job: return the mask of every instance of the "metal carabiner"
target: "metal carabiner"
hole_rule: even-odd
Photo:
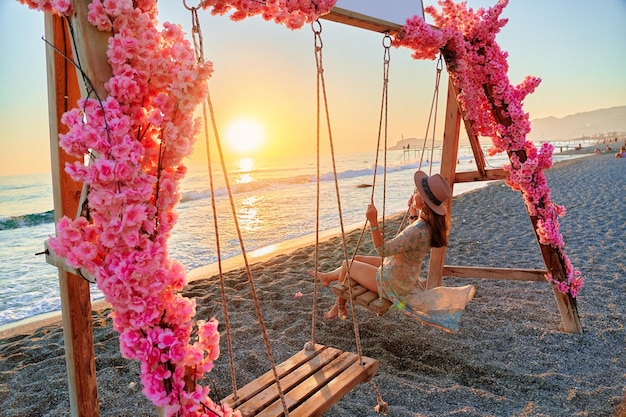
[[[188,6],[186,0],[182,0],[184,6],[187,10],[192,11],[197,10],[200,6],[202,4],[202,0],[200,0],[198,5],[192,8]]]

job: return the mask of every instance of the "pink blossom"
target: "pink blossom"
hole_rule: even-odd
[[[569,291],[569,287],[567,282],[565,281],[560,281],[555,283],[556,287],[558,291],[564,294],[567,294]]]
[[[111,20],[104,10],[101,0],[93,0],[88,6],[88,21],[98,29],[98,30],[107,32],[112,29],[112,25]]]

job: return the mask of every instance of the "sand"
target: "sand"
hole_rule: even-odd
[[[357,312],[364,355],[380,360],[379,374],[373,379],[390,409],[388,415],[401,417],[444,416],[622,416],[626,383],[625,330],[626,315],[625,230],[626,161],[605,153],[559,163],[547,173],[554,201],[567,207],[569,213],[560,221],[566,244],[565,250],[587,281],[577,301],[584,334],[564,334],[553,294],[547,283],[444,278],[444,285],[474,284],[478,291],[464,314],[460,332],[451,334],[418,323],[393,310],[380,318],[359,307]],[[498,181],[487,187],[455,198],[453,208],[453,224],[447,256],[447,264],[529,268],[544,268],[520,195]],[[15,328],[0,335],[0,416],[69,416],[69,412],[62,330],[55,319],[44,325]],[[295,354],[310,339],[313,287],[306,270],[314,267],[313,246],[307,245],[251,265],[264,317],[277,363]],[[156,416],[155,408],[142,396],[137,364],[119,355],[117,334],[112,330],[106,309],[93,313],[98,392],[101,416]],[[238,381],[240,387],[269,369],[244,273],[236,269],[226,275]],[[334,302],[329,289],[322,289],[319,296],[317,342],[355,352],[352,320],[325,322],[320,315]],[[374,392],[369,384],[361,384],[342,398],[325,416],[376,416]],[[185,295],[197,297],[199,317],[223,316],[216,277],[191,281]],[[226,346],[222,344],[223,353],[210,377],[216,399],[231,393]],[[321,244],[321,270],[337,265],[343,256],[339,238],[333,237]],[[359,253],[372,253],[371,239],[366,235]],[[348,233],[350,252],[355,245],[359,232]],[[387,222],[388,230],[397,230],[398,216]]]

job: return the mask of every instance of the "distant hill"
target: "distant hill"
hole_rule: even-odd
[[[535,119],[531,120],[531,131],[527,138],[534,141],[540,141],[547,140],[551,141],[577,139],[584,137],[590,137],[607,134],[610,135],[626,132],[626,106],[619,106],[610,108],[578,113],[559,118],[555,117],[550,117]],[[408,146],[413,149],[421,149],[423,145],[423,139],[411,138],[404,138],[388,149],[393,150],[403,149]],[[462,137],[467,137],[462,127],[461,134]],[[430,148],[430,139],[426,146]],[[436,145],[440,145],[439,141]]]
[[[549,117],[531,120],[531,131],[527,138],[534,141],[541,140],[560,140],[575,139],[583,137],[589,137],[601,134],[617,132],[626,132],[626,106],[615,107],[573,114],[559,118],[553,117]]]

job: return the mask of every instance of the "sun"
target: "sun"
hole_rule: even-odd
[[[233,150],[244,153],[256,150],[264,142],[264,132],[260,124],[252,119],[242,118],[234,121],[230,124],[226,132],[226,139],[229,145]]]

